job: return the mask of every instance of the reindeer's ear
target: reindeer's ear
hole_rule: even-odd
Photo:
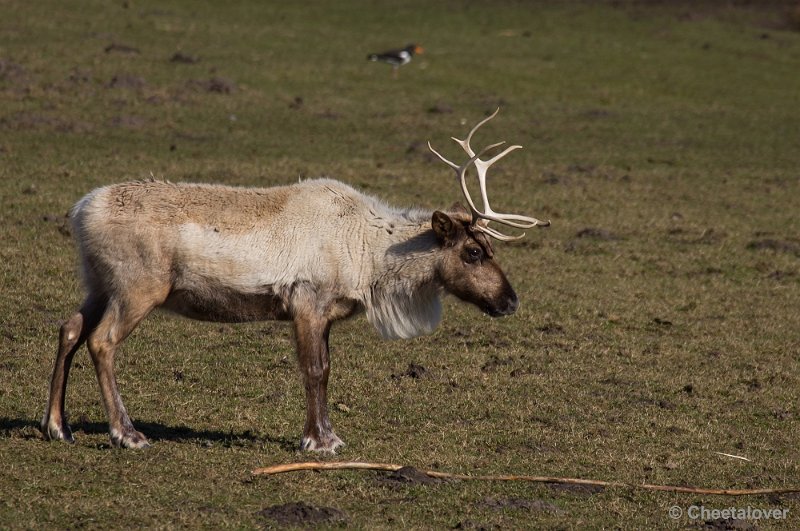
[[[459,233],[463,231],[463,228],[456,221],[446,214],[440,211],[435,211],[432,216],[432,227],[439,241],[444,245],[448,245],[453,243],[458,239]]]

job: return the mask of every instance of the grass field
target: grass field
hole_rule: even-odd
[[[550,229],[531,231],[522,243],[497,245],[498,256],[522,300],[518,314],[495,321],[450,298],[443,323],[433,335],[407,341],[383,342],[362,316],[335,326],[332,335],[331,416],[346,445],[338,457],[473,474],[532,474],[722,488],[799,487],[800,474],[800,15],[793,3],[767,2],[335,2],[0,2],[0,283],[0,528],[277,527],[294,524],[370,528],[627,528],[787,529],[800,527],[800,495],[725,497],[513,483],[460,482],[420,483],[376,472],[307,472],[273,477],[250,476],[255,467],[309,459],[298,451],[305,405],[287,324],[209,325],[155,313],[126,341],[116,363],[121,392],[138,428],[155,443],[144,452],[111,449],[94,371],[85,349],[76,356],[66,401],[77,444],[47,443],[39,433],[60,323],[82,302],[75,249],[64,216],[75,201],[97,185],[152,176],[166,179],[268,187],[326,174],[394,203],[444,209],[460,198],[451,172],[425,151],[427,139],[454,158],[458,148],[448,140],[499,106],[500,115],[480,132],[479,144],[505,140],[525,146],[496,165],[491,182],[497,207],[553,220]],[[684,513],[689,506],[789,508],[788,521],[691,519]],[[427,50],[392,78],[389,66],[366,62],[366,54],[416,41]],[[685,515],[672,521],[667,509],[678,505]]]

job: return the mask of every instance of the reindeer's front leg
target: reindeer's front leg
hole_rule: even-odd
[[[294,322],[299,362],[304,381],[307,401],[306,420],[301,446],[305,450],[335,453],[336,448],[345,444],[334,433],[328,416],[327,403],[327,387],[329,371],[328,337],[332,321],[309,312],[302,312],[295,315]]]

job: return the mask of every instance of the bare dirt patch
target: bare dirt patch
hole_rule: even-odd
[[[170,62],[174,63],[185,64],[192,64],[196,63],[200,61],[199,57],[185,53],[181,52],[176,52],[170,57]]]
[[[678,227],[667,230],[668,237],[675,242],[690,244],[711,245],[718,244],[727,236],[725,232],[709,228],[703,230],[698,234],[688,230]]]
[[[110,125],[115,128],[134,130],[143,128],[147,124],[147,120],[141,116],[133,115],[119,115],[111,118]]]
[[[582,238],[603,241],[612,241],[619,240],[622,238],[614,233],[606,229],[593,227],[588,227],[578,231],[575,235],[576,238]]]
[[[431,114],[449,114],[453,113],[453,109],[451,105],[446,103],[438,102],[427,108],[427,112]]]
[[[137,90],[145,88],[147,84],[146,80],[141,77],[128,74],[117,74],[108,82],[108,88],[123,89],[130,89]]]
[[[294,525],[309,526],[327,523],[342,523],[346,522],[346,515],[340,510],[328,507],[318,507],[307,504],[301,501],[267,507],[259,512],[260,515],[276,522],[280,525]]]
[[[17,85],[22,84],[28,81],[28,76],[24,66],[6,59],[0,58],[0,82],[7,82],[13,85]]]
[[[747,244],[747,249],[760,251],[764,250],[771,251],[778,253],[785,253],[800,256],[800,242],[791,240],[784,240],[767,238],[768,239],[753,240]]]
[[[491,355],[489,359],[481,366],[481,372],[491,372],[499,368],[508,366],[513,365],[515,361],[513,357],[499,357],[496,355]]]
[[[221,94],[232,94],[238,91],[238,85],[233,81],[227,78],[217,76],[207,79],[191,80],[187,83],[187,87],[202,92]]]
[[[71,236],[71,232],[68,215],[46,214],[42,216],[42,220],[46,223],[54,225],[57,229],[60,234],[67,237]]]
[[[61,133],[82,133],[91,131],[94,127],[87,122],[65,118],[45,113],[33,111],[20,111],[7,116],[0,117],[0,127],[18,131],[23,130],[36,130],[53,131]]]
[[[745,520],[734,519],[722,519],[708,520],[701,523],[697,526],[699,529],[711,531],[757,531],[759,528],[755,525]]]
[[[112,43],[103,48],[106,53],[138,54],[140,54],[140,50],[136,47],[124,44],[118,43]]]
[[[391,378],[397,380],[407,377],[414,379],[421,379],[426,376],[427,370],[424,366],[417,364],[413,363],[409,363],[405,371],[401,373],[392,373]]]

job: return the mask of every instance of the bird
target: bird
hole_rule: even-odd
[[[366,58],[370,61],[378,61],[387,63],[393,66],[393,75],[396,79],[399,67],[410,62],[415,54],[421,54],[425,51],[421,46],[414,44],[409,44],[404,48],[395,50],[391,50],[380,53],[369,54]]]

